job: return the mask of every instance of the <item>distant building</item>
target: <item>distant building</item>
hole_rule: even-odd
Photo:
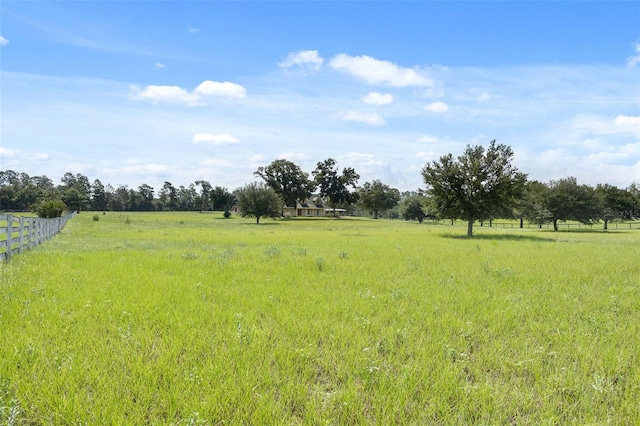
[[[285,206],[283,209],[283,215],[287,217],[315,217],[338,216],[342,215],[347,210],[339,209],[325,208],[324,202],[319,195],[313,195],[312,197],[302,202],[297,201],[295,207],[291,206]]]

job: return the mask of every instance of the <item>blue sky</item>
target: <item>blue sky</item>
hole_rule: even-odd
[[[252,172],[278,158],[287,158],[311,173],[316,163],[330,157],[360,173],[362,182],[378,179],[403,191],[424,187],[419,173],[424,164],[450,152],[459,155],[467,144],[487,145],[493,139],[514,148],[516,165],[531,178],[545,181],[573,175],[586,184],[609,183],[624,187],[640,180],[640,1],[491,2],[237,1],[83,1],[29,2],[3,1],[0,5],[0,82],[1,118],[0,167],[59,180],[65,172],[82,173],[92,180],[135,188],[145,182],[159,191],[164,181],[185,186],[200,179],[232,189],[257,179]]]

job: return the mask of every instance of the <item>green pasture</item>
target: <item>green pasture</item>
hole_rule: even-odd
[[[96,215],[86,212],[71,220],[63,232],[53,239],[0,265],[0,425],[81,424],[336,425],[359,424],[447,425],[636,424],[640,417],[640,230],[563,232],[476,227],[474,239],[465,239],[466,228],[410,222],[351,218],[267,220],[256,226],[253,219],[222,219],[222,213],[111,213]]]

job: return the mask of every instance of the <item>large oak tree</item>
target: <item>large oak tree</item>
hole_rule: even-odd
[[[550,213],[550,217],[555,231],[558,231],[558,221],[575,221],[588,225],[598,221],[602,214],[602,209],[601,204],[593,188],[587,185],[582,184],[578,184],[575,177],[568,177],[549,182],[548,189],[545,193],[543,199],[544,208]]]
[[[264,179],[266,185],[272,188],[277,194],[281,196],[286,206],[295,208],[297,200],[302,202],[310,196],[315,187],[313,183],[309,178],[308,174],[302,171],[301,168],[294,163],[284,159],[279,159],[274,161],[266,167],[259,167],[254,174]]]
[[[449,154],[429,163],[421,170],[427,189],[441,215],[453,219],[461,219],[467,221],[467,236],[472,238],[474,221],[479,220],[487,220],[499,217],[503,212],[513,209],[517,200],[521,197],[526,179],[526,175],[522,173],[512,164],[513,152],[510,146],[498,144],[493,140],[487,149],[481,146],[467,146],[463,154],[457,157]]]
[[[390,209],[396,206],[400,200],[401,196],[398,190],[387,185],[378,180],[374,180],[371,182],[367,182],[361,187],[357,191],[359,199],[358,202],[366,209],[372,212],[375,219],[378,219],[379,212]]]

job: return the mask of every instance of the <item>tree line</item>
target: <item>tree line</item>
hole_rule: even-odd
[[[531,180],[513,165],[512,148],[492,141],[487,148],[480,146],[468,146],[460,156],[449,154],[426,164],[421,171],[426,188],[403,193],[376,179],[358,186],[360,175],[351,167],[339,168],[336,160],[329,158],[318,163],[311,173],[304,172],[299,166],[289,160],[279,159],[253,172],[263,183],[254,182],[231,191],[221,186],[213,186],[209,181],[199,180],[187,186],[175,186],[167,180],[158,191],[144,183],[136,189],[122,185],[114,187],[97,179],[92,182],[82,174],[65,173],[57,186],[47,176],[33,176],[9,170],[0,172],[0,210],[36,210],[42,203],[56,201],[69,210],[123,211],[225,211],[227,216],[234,207],[242,216],[263,217],[280,217],[284,206],[294,207],[314,196],[331,210],[343,209],[353,214],[370,214],[377,219],[381,215],[409,220],[439,219],[464,220],[468,225],[468,236],[472,236],[474,224],[488,222],[498,219],[519,219],[521,227],[525,221],[539,225],[551,223],[557,231],[559,222],[575,221],[585,224],[603,222],[605,230],[609,222],[621,220],[635,220],[640,218],[640,186],[635,182],[625,189],[608,184],[589,185],[581,184],[573,177],[543,182]]]
[[[209,181],[199,180],[187,186],[175,186],[166,180],[158,192],[149,184],[143,184],[136,188],[130,188],[126,185],[114,186],[102,183],[98,178],[91,183],[87,177],[81,174],[65,173],[58,186],[47,176],[29,176],[26,172],[0,171],[0,210],[9,211],[35,211],[40,203],[53,200],[61,201],[67,210],[118,211],[196,211],[213,210],[220,211],[229,210],[235,202],[233,194],[226,188],[218,186],[213,187]]]

